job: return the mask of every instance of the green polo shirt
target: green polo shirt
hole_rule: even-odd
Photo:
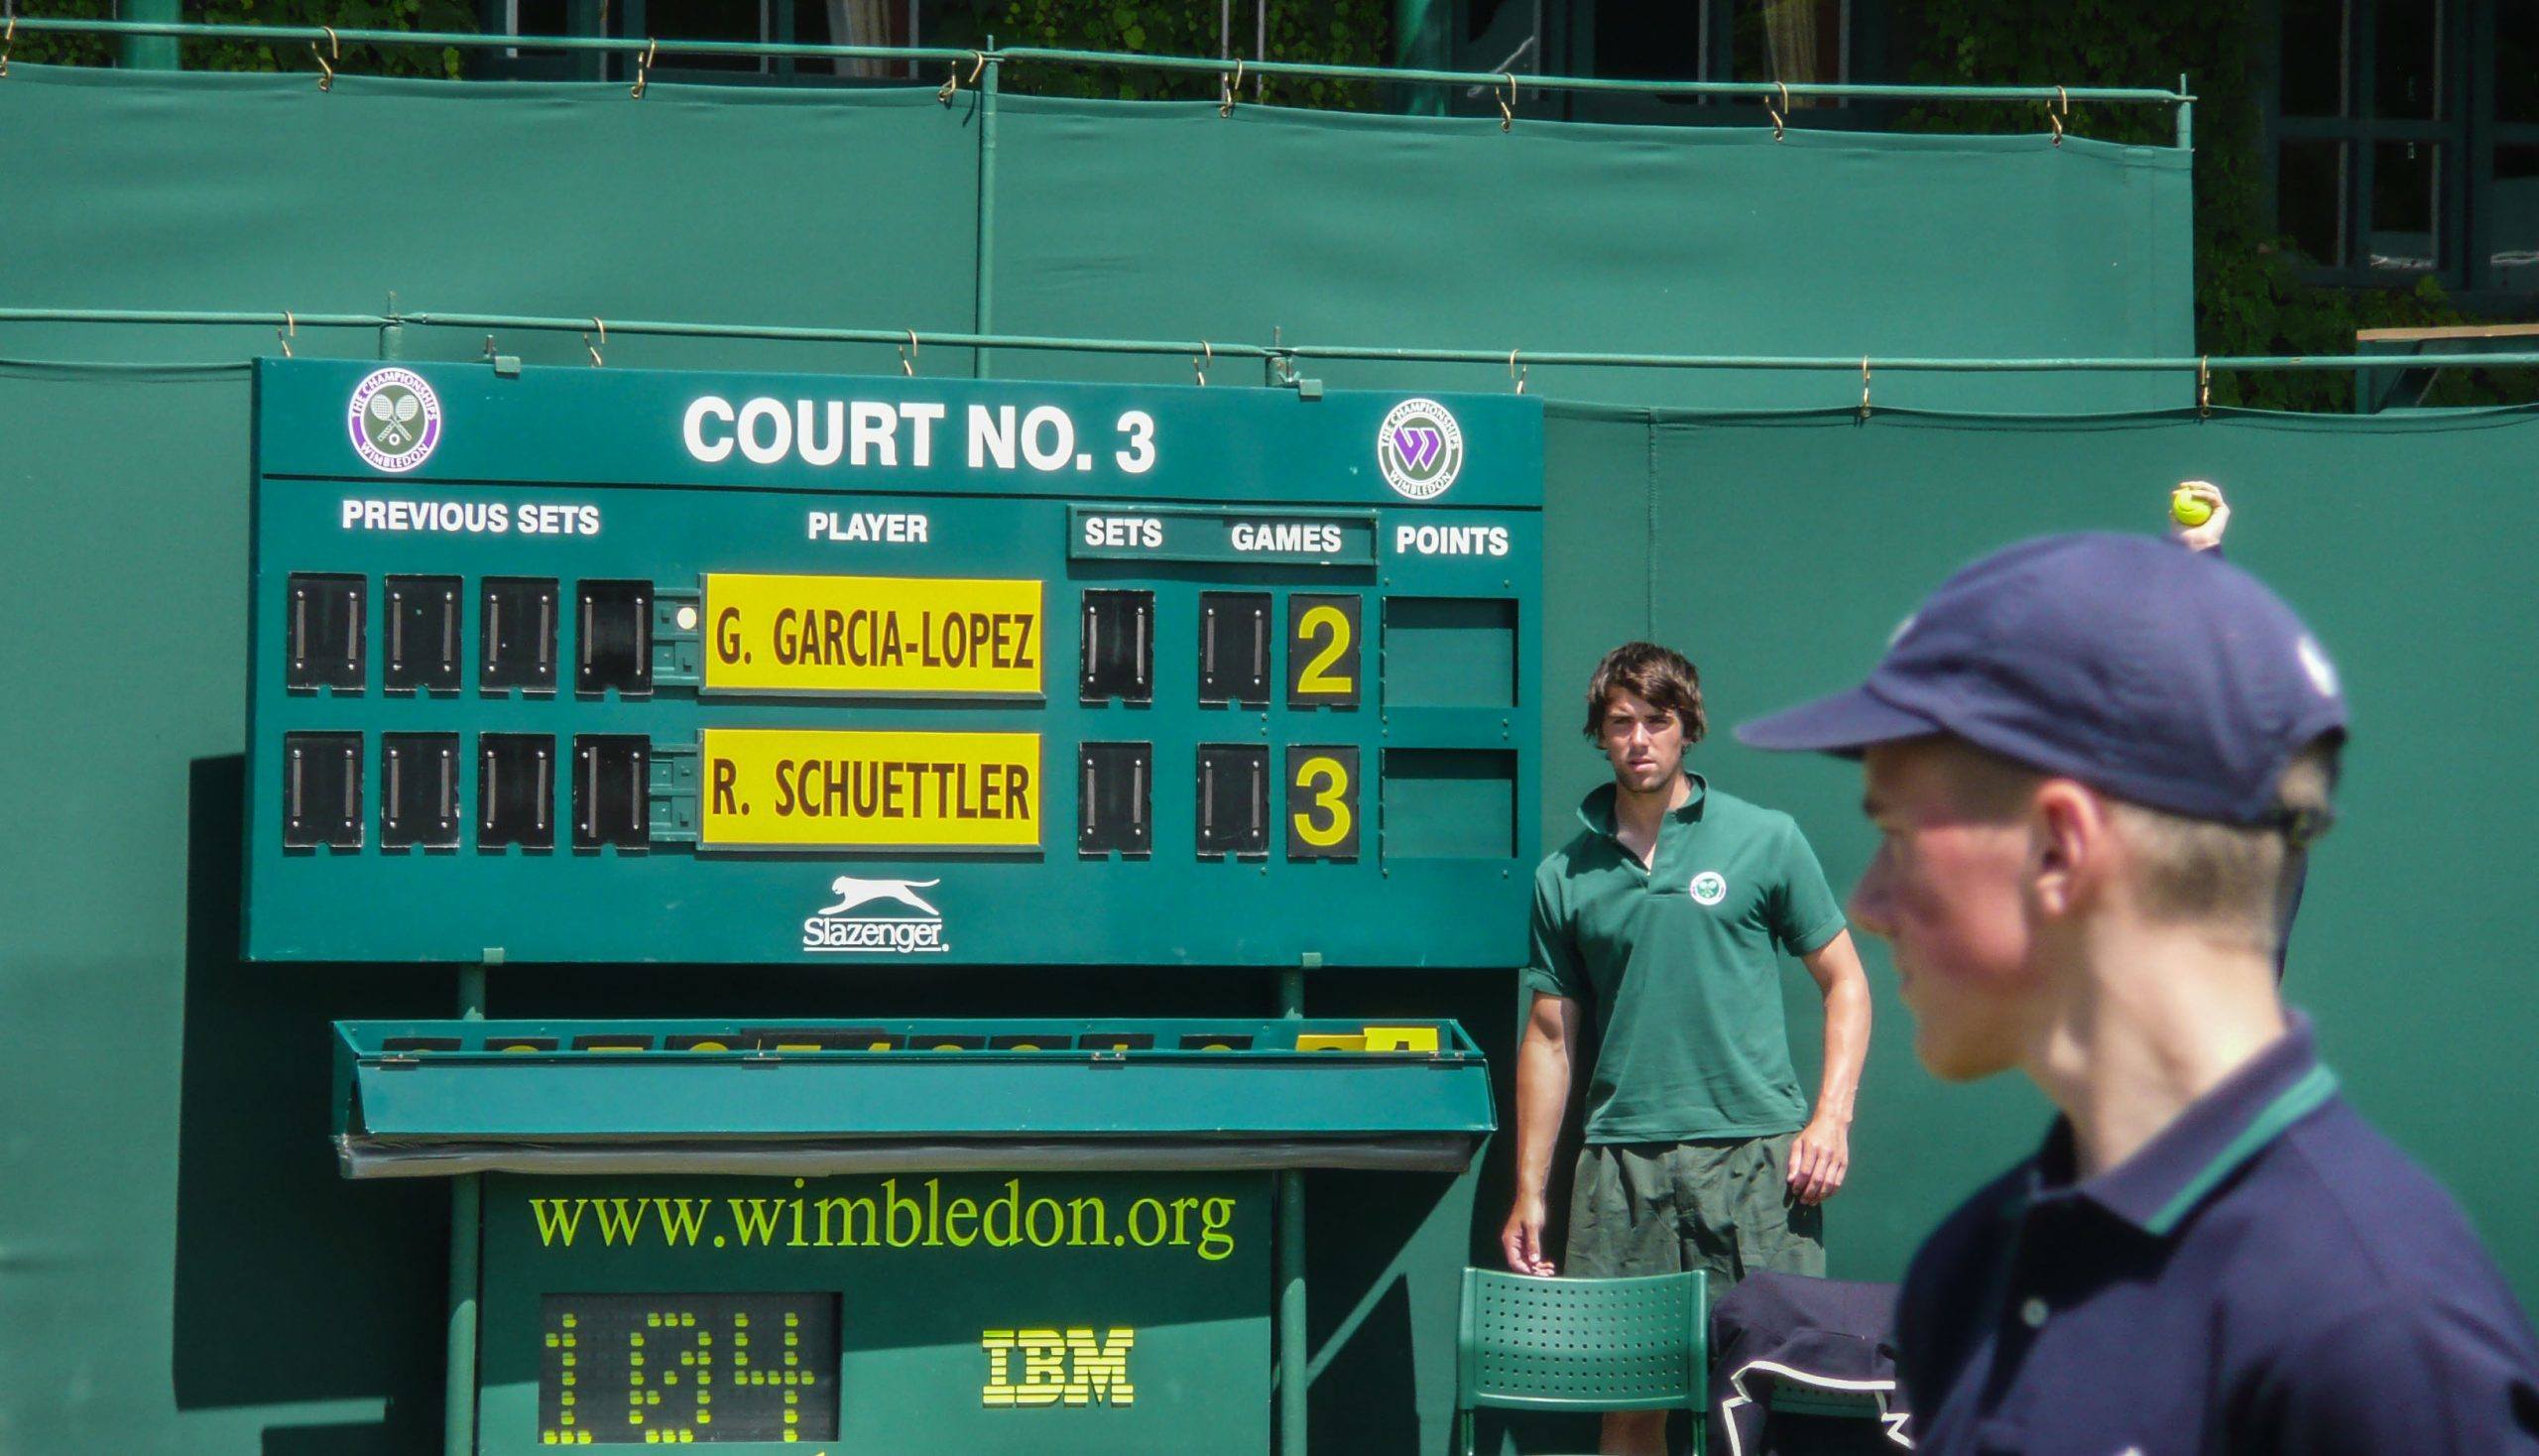
[[[1790,817],[1712,789],[1694,773],[1690,799],[1665,817],[1647,869],[1615,839],[1612,784],[1589,793],[1579,810],[1586,829],[1542,862],[1535,876],[1529,989],[1581,1002],[1593,1018],[1599,1049],[1588,1098],[1587,1142],[1605,1144],[1769,1136],[1801,1129],[1809,1113],[1790,1059],[1782,1005],[1780,956],[1813,953],[1845,927],[1844,917],[1811,849]]]

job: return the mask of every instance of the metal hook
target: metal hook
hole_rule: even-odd
[[[648,39],[647,50],[639,59],[638,74],[630,89],[630,98],[640,99],[645,95],[649,82],[649,70],[658,53],[658,39]]]
[[[1235,69],[1230,79],[1221,71],[1221,102],[1219,114],[1221,118],[1229,116],[1236,105],[1244,71],[1244,58],[1237,57]]]
[[[309,47],[321,69],[321,78],[317,86],[323,92],[330,91],[335,75],[335,67],[330,61],[328,55],[319,52],[316,43],[312,42]],[[335,33],[330,27],[319,27],[325,33],[333,60],[340,61],[340,45]]]
[[[284,357],[289,358],[295,357],[291,341],[296,335],[296,320],[291,310],[285,310],[285,329],[277,330],[277,336],[282,348]]]
[[[938,102],[949,107],[963,82],[957,70],[957,61],[947,65],[947,78],[936,93]],[[985,58],[982,52],[971,51],[974,62],[968,82],[975,83],[985,62]]]
[[[1518,350],[1512,347],[1509,359],[1509,372],[1515,382],[1513,392],[1521,396],[1525,391],[1529,368],[1519,370],[1518,361]]]
[[[599,348],[593,344],[590,334],[586,333],[582,335],[586,348],[590,354],[592,367],[603,367],[604,362]],[[606,338],[605,321],[594,315],[592,321],[599,334],[598,344],[605,344]]]
[[[2049,121],[2052,127],[2053,137],[2052,145],[2059,147],[2065,133],[2064,118],[2069,116],[2068,90],[2059,84],[2056,88],[2058,97],[2057,110],[2049,112]]]
[[[9,54],[13,45],[17,18],[13,10],[7,17],[5,34],[0,34],[0,76],[6,76],[8,72]]]
[[[1775,81],[1779,93],[1780,107],[1776,109],[1768,102],[1764,103],[1767,116],[1770,121],[1776,142],[1785,141],[1785,118],[1791,106],[1786,83]]]
[[[914,377],[913,362],[920,349],[915,331],[911,329],[907,330],[908,342],[900,352],[904,375],[909,377]]]
[[[2210,377],[2209,356],[2200,357],[2198,372],[2198,409],[2199,419],[2210,419]]]
[[[491,332],[485,336],[483,351],[483,357],[490,360],[496,357],[496,338]]]
[[[1870,417],[1872,412],[1871,401],[1871,362],[1868,356],[1864,356],[1862,363],[1862,395],[1858,419],[1865,423]]]
[[[1213,364],[1213,348],[1207,341],[1202,340],[1203,357],[1194,356],[1192,362],[1198,388],[1207,386],[1206,370]]]
[[[2048,117],[2052,132],[2052,145],[2059,148],[2064,135],[2064,125],[2059,116],[2050,112]]]
[[[1498,100],[1499,107],[1503,114],[1502,132],[1511,131],[1513,114],[1512,104],[1516,97],[1516,84],[1512,73],[1503,73],[1508,87],[1506,98],[1498,98],[1494,86],[1494,99]]]

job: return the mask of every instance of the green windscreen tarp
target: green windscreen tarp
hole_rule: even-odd
[[[326,93],[302,76],[129,74],[20,66],[0,93],[0,192],[11,200],[0,248],[13,305],[295,311],[429,311],[970,330],[980,315],[1002,333],[1514,350],[1534,392],[1637,404],[1755,408],[1857,400],[1856,375],[1532,369],[1523,350],[1856,356],[2182,356],[2192,352],[2189,166],[2184,152],[2035,136],[1954,137],[1520,123],[1290,111],[1003,97],[990,150],[975,89],[939,106],[931,89],[832,91],[653,85],[639,102],[617,84],[450,84],[344,76]],[[2179,403],[2192,383],[2144,376],[2002,375],[1956,381],[1896,373],[1874,382],[1879,401],[2056,409]],[[603,353],[612,364],[897,370],[894,349],[619,337]],[[277,349],[269,330],[77,335],[0,327],[0,357],[215,359]],[[1005,352],[1000,375],[1188,381],[1185,360]],[[475,357],[482,329],[407,330],[412,357]],[[537,361],[586,358],[574,336],[500,334],[499,348]],[[1499,362],[1426,372],[1436,389],[1511,388],[1510,368]],[[370,353],[371,335],[302,336],[302,353]],[[1329,364],[1307,369],[1343,385],[1390,378],[1384,366]],[[968,372],[966,353],[922,352],[919,371]],[[1259,382],[1259,363],[1218,362],[1213,383]]]

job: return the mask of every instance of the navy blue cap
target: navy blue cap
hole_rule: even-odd
[[[2346,727],[2347,710],[2333,666],[2299,617],[2264,584],[2215,555],[2144,535],[2077,534],[2038,539],[2007,547],[1959,571],[1904,622],[1863,686],[1738,727],[1736,738],[1755,748],[1857,755],[1872,745],[1945,732],[2039,771],[2080,781],[2129,801],[2195,818],[2245,824],[2274,822],[2276,783],[2293,757],[2313,740]]]

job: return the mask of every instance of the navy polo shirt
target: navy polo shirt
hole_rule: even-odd
[[[2069,1125],[2058,1122],[2039,1153],[1983,1190],[1949,1218],[1916,1255],[1898,1307],[1900,1366],[1919,1450],[1943,1453],[2052,1452],[2057,1456],[2262,1456],[2266,1453],[2539,1453],[2539,1350],[2528,1322],[2448,1192],[2371,1128],[2338,1095],[2335,1075],[2318,1062],[2308,1022],[2296,1016],[2292,1029],[2117,1166],[2076,1184]]]

